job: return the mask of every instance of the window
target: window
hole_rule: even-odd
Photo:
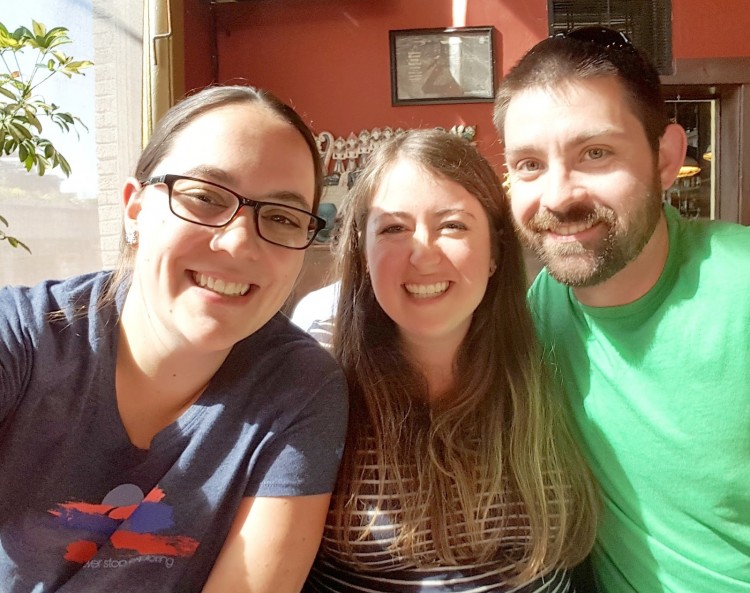
[[[672,13],[671,0],[548,0],[549,28],[550,36],[577,27],[596,25],[603,25],[614,28],[626,34],[632,42],[648,56],[661,74],[669,74],[673,73],[671,32],[672,22]]]
[[[707,175],[709,164],[711,172],[712,218],[741,223],[746,225],[750,224],[750,176],[746,174],[744,165],[750,152],[750,58],[716,58],[704,59],[676,59],[674,76],[662,77],[666,98],[677,102],[677,114],[686,130],[698,125],[703,130],[707,129],[709,111],[712,131],[710,161],[706,160],[706,139],[703,131],[689,137],[689,147],[702,169],[702,177]],[[693,109],[698,105],[697,119]],[[674,110],[674,103],[670,103],[670,109]]]
[[[121,225],[119,186],[135,163],[140,144],[141,28],[142,3],[135,0],[93,3],[89,0],[39,0],[33,3],[10,3],[4,6],[2,20],[9,29],[31,25],[32,19],[51,27],[63,26],[69,29],[73,44],[59,48],[78,59],[91,59],[95,64],[85,75],[47,83],[38,90],[42,95],[83,120],[89,132],[59,134],[53,124],[45,125],[43,135],[48,136],[71,164],[72,173],[68,179],[55,168],[41,177],[34,173],[27,173],[15,155],[0,160],[0,212],[9,222],[8,232],[28,245],[32,254],[0,242],[0,284],[31,284],[46,278],[61,278],[114,265]]]
[[[678,123],[685,129],[687,136],[687,152],[684,163],[677,178],[666,194],[666,199],[679,210],[683,217],[716,219],[716,181],[714,153],[713,146],[717,146],[716,121],[718,102],[716,98],[707,96],[703,98],[685,99],[680,98],[666,101],[673,122]]]

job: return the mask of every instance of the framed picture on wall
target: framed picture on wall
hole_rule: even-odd
[[[392,105],[396,106],[419,104],[493,102],[495,92],[494,27],[464,27],[460,28],[395,30],[389,31]]]

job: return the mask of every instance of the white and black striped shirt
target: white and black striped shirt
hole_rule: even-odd
[[[428,561],[417,567],[414,562],[396,557],[389,549],[394,540],[400,513],[396,510],[379,510],[368,538],[352,542],[353,552],[350,557],[342,551],[334,535],[332,511],[329,515],[320,551],[305,588],[305,593],[497,593],[565,593],[573,590],[566,570],[550,568],[530,582],[515,586],[508,584],[509,577],[517,572],[513,558],[519,558],[529,537],[527,523],[522,516],[513,522],[521,527],[487,529],[484,535],[487,539],[500,540],[498,558],[492,561],[451,565],[439,562],[430,536],[419,553]],[[356,530],[369,523],[377,505],[377,479],[376,456],[374,450],[358,452],[358,463],[362,469],[361,475],[365,485],[372,485],[372,494],[366,491],[351,507],[359,517],[352,522]],[[514,505],[509,503],[499,503],[495,511],[496,516],[518,513],[518,508],[499,508],[500,504]],[[419,527],[429,532],[429,525]]]

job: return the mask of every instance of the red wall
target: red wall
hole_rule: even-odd
[[[745,0],[721,0],[714,2],[707,0],[672,0],[673,14],[673,53],[675,58],[708,58],[731,57],[750,57],[750,4]]]
[[[335,135],[387,125],[403,128],[476,124],[478,148],[499,168],[501,152],[491,122],[491,103],[391,107],[388,31],[394,29],[493,25],[496,30],[495,47],[498,76],[507,71],[534,43],[547,35],[547,0],[465,0],[468,7],[464,22],[453,23],[451,0],[253,0],[209,6],[205,0],[185,0],[185,74],[187,90],[210,84],[214,75],[210,41],[211,10],[215,19],[218,74],[218,82],[242,81],[271,90],[294,106],[317,131],[328,130]],[[723,0],[717,4],[703,0],[673,0],[673,45],[675,58],[750,57],[750,9],[744,0]]]

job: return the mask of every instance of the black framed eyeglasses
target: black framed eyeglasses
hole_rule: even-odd
[[[302,209],[278,203],[253,200],[244,197],[230,189],[215,183],[183,175],[166,174],[141,181],[142,186],[163,184],[167,187],[170,211],[177,217],[188,222],[207,227],[220,228],[229,224],[244,205],[253,209],[255,228],[260,238],[272,244],[287,248],[301,250],[310,246],[318,233],[326,224],[326,220]]]
[[[573,39],[581,42],[590,43],[609,49],[635,51],[635,48],[629,38],[622,32],[608,27],[598,26],[586,26],[573,29],[566,32],[558,34],[558,36],[569,39]]]

